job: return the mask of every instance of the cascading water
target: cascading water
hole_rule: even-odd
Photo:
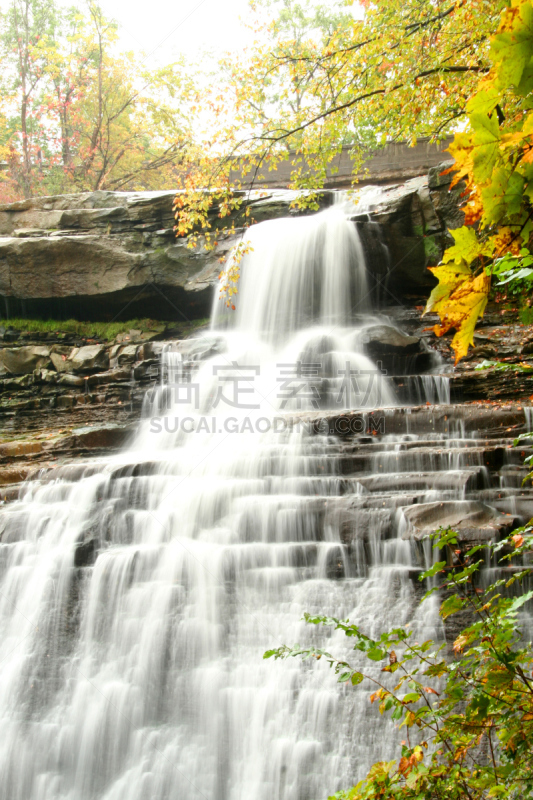
[[[366,688],[338,686],[321,662],[262,662],[263,650],[287,642],[322,641],[324,635],[300,622],[304,610],[352,618],[372,635],[389,626],[410,622],[422,637],[438,634],[434,600],[417,610],[418,585],[412,579],[425,557],[403,537],[411,524],[404,510],[429,501],[463,502],[483,470],[480,453],[446,431],[423,433],[421,456],[405,417],[401,431],[387,433],[388,420],[395,420],[393,387],[361,350],[370,305],[363,254],[354,228],[336,208],[313,217],[264,223],[250,232],[252,249],[244,258],[238,308],[232,318],[216,300],[213,330],[181,353],[163,353],[164,383],[145,400],[145,419],[132,449],[116,458],[57,468],[27,483],[21,497],[1,514],[0,657],[0,800],[278,800],[317,800],[360,779],[371,762],[392,756],[393,729],[368,707]],[[384,431],[344,440],[290,427],[286,418],[345,408],[383,408]],[[342,637],[331,633],[327,648],[355,660]]]

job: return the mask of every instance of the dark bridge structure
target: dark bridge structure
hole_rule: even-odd
[[[427,174],[429,169],[452,157],[446,150],[453,138],[449,137],[439,143],[433,143],[427,138],[420,138],[414,147],[404,141],[392,142],[379,149],[370,153],[360,172],[353,175],[354,165],[351,155],[351,146],[344,146],[340,153],[333,158],[328,169],[324,189],[348,188],[355,178],[360,186],[371,184],[379,184],[386,185],[396,183]],[[289,159],[278,164],[277,168],[271,171],[263,169],[257,177],[247,175],[243,178],[239,168],[230,174],[231,182],[240,181],[245,188],[284,189],[291,184],[291,175],[295,170],[302,169],[302,162],[300,157],[293,153]]]

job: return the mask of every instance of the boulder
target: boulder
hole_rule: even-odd
[[[440,527],[450,527],[458,533],[458,540],[462,542],[489,541],[496,541],[511,532],[516,526],[518,521],[515,516],[501,513],[494,508],[481,502],[468,500],[462,501],[446,501],[418,504],[403,509],[403,515],[406,525],[402,538],[418,541],[428,537]]]
[[[0,363],[3,367],[5,372],[17,375],[32,373],[37,369],[49,369],[52,365],[50,355],[50,348],[38,346],[25,346],[16,348],[4,348],[0,350]]]
[[[430,168],[428,174],[428,186],[430,191],[434,191],[440,189],[449,187],[453,178],[453,173],[449,171],[454,166],[454,160],[450,159]]]
[[[53,346],[51,350],[50,357],[55,370],[60,373],[67,372],[69,366],[68,363],[68,358],[74,349],[70,347]]]
[[[127,345],[120,348],[116,356],[118,366],[131,365],[137,360],[137,355],[138,345]]]
[[[372,359],[381,355],[406,355],[419,353],[421,349],[421,341],[419,337],[406,335],[394,327],[386,325],[377,325],[366,328],[362,333],[361,338],[365,351]]]
[[[99,541],[97,537],[92,536],[84,537],[82,536],[81,540],[76,543],[74,550],[74,568],[80,568],[92,566],[97,558],[99,546]]]
[[[89,345],[79,348],[74,348],[71,353],[66,362],[68,372],[84,372],[82,373],[105,370],[109,367],[109,354],[105,345]]]
[[[36,384],[42,383],[47,384],[54,384],[58,382],[59,375],[55,370],[41,369],[36,369],[33,374],[33,383]]]

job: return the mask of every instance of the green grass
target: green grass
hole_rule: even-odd
[[[73,319],[60,321],[56,320],[43,320],[15,318],[7,320],[0,319],[0,325],[25,332],[58,332],[71,333],[83,338],[95,338],[107,340],[113,340],[118,334],[127,333],[129,329],[162,333],[167,330],[175,331],[177,328],[181,335],[188,335],[207,323],[207,319],[194,320],[190,322],[160,321],[149,319],[135,319],[122,322],[81,322]]]

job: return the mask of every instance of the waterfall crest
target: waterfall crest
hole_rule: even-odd
[[[340,209],[335,206],[319,214],[291,219],[271,220],[252,227],[245,235],[243,243],[247,252],[240,265],[242,275],[238,285],[239,293],[235,301],[236,314],[226,311],[224,301],[215,297],[213,316],[214,328],[229,322],[239,330],[273,342],[290,337],[295,331],[316,326],[344,327],[353,323],[354,317],[366,315],[371,304],[369,287],[363,250],[354,225],[350,223]]]

